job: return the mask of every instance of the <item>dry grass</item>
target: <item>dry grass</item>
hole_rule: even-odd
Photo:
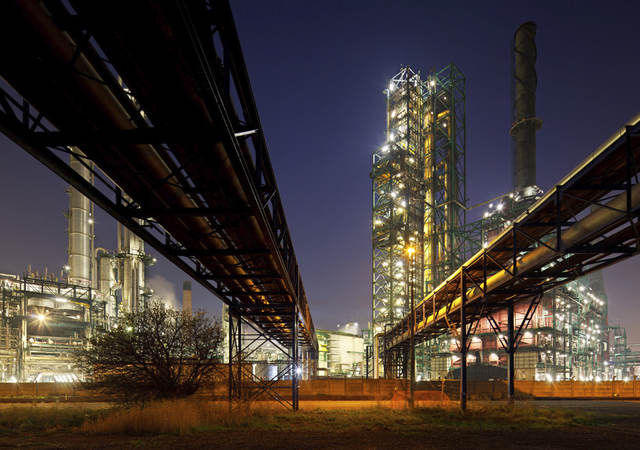
[[[230,428],[266,419],[274,414],[274,409],[283,407],[273,405],[235,408],[231,414],[228,405],[224,402],[213,402],[189,399],[190,400],[171,400],[161,401],[125,408],[119,408],[107,415],[86,422],[80,427],[81,431],[92,433],[129,433],[133,434],[146,433],[171,433],[184,434],[200,429],[205,429],[209,430]]]
[[[94,409],[79,407],[43,407],[24,405],[26,406],[14,406],[0,409],[0,434],[8,434],[17,432],[37,432],[49,430],[67,429],[78,426],[84,423],[88,420],[95,420],[105,412]]]
[[[397,410],[385,408],[341,409],[320,409],[304,410],[294,413],[274,404],[246,406],[235,409],[231,414],[227,404],[190,399],[184,400],[161,401],[125,409],[116,409],[107,414],[88,420],[79,427],[81,431],[89,433],[112,434],[124,433],[131,434],[186,434],[199,431],[247,430],[260,431],[293,431],[356,432],[364,430],[389,430],[423,432],[436,428],[475,429],[479,430],[542,429],[591,424],[591,416],[580,412],[555,409],[519,408],[513,409],[507,406],[473,407],[466,414],[453,407],[435,407]]]

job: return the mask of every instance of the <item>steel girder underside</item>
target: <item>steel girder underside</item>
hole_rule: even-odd
[[[5,46],[0,88],[0,127],[4,133],[230,306],[234,316],[244,318],[286,349],[300,348],[314,355],[318,349],[315,332],[230,8],[226,1],[108,1],[89,2],[52,0],[41,2],[4,1],[0,7],[1,35],[5,42],[19,41],[21,45]],[[65,155],[71,152],[92,168],[97,185],[91,185],[68,166]]]

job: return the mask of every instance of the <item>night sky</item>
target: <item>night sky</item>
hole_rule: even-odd
[[[403,64],[425,73],[453,62],[466,74],[468,195],[470,206],[511,190],[510,93],[510,47],[514,31],[521,23],[532,20],[538,24],[538,83],[537,112],[544,122],[538,138],[538,185],[546,191],[640,109],[640,60],[637,56],[640,34],[636,27],[640,4],[633,2],[533,2],[529,5],[504,2],[349,1],[345,2],[235,1],[232,6],[270,153],[316,327],[333,329],[337,324],[355,320],[365,325],[371,316],[371,182],[369,178],[372,151],[384,141],[385,101],[382,90]],[[0,272],[21,274],[29,263],[36,269],[59,270],[66,262],[65,184],[26,153],[0,135],[3,159],[0,168],[3,218],[0,223]],[[609,320],[627,327],[631,342],[640,342],[639,257],[605,270],[605,285],[609,299]],[[185,276],[162,258],[152,271],[155,290],[178,292]],[[115,223],[106,214],[97,214],[97,246],[115,247]],[[194,308],[206,308],[218,315],[221,303],[202,288],[194,286]]]

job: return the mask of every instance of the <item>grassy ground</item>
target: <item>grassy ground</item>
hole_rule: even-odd
[[[193,448],[214,446],[220,448],[455,448],[466,445],[482,448],[502,447],[551,448],[636,448],[640,433],[636,428],[638,417],[605,415],[566,409],[498,406],[472,406],[466,413],[460,412],[454,405],[417,408],[413,410],[381,408],[341,409],[304,409],[295,413],[273,406],[238,407],[230,415],[227,404],[187,400],[149,404],[144,407],[97,409],[77,407],[49,407],[21,406],[0,410],[0,446],[23,446],[37,448]]]

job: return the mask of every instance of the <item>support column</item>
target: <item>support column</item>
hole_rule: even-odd
[[[298,321],[297,306],[294,303],[292,313],[292,350],[291,348],[292,356],[292,402],[293,410],[296,411],[299,409],[298,396],[298,386],[299,382],[298,379],[299,375],[298,346]]]
[[[233,322],[231,308],[227,308],[228,324],[228,396],[229,404],[230,408],[233,397],[233,351],[234,343]]]
[[[242,400],[246,400],[243,386],[242,366],[243,362],[243,356],[242,352],[243,348],[242,333],[242,316],[238,313],[236,320],[236,384],[236,394],[238,399]]]
[[[229,336],[229,364],[228,368],[229,384],[229,401],[231,405],[233,399],[242,400],[242,389],[242,319],[240,314],[234,313],[233,309],[229,307],[228,312]]]
[[[411,310],[410,315],[410,327],[409,372],[409,385],[410,389],[409,402],[409,407],[414,408],[415,372],[415,311],[414,288],[415,266],[414,251],[409,255],[412,256],[412,262],[410,274],[411,274],[410,297],[410,306]]]
[[[463,411],[465,411],[467,406],[467,335],[466,304],[466,281],[464,271],[461,271],[461,302],[460,313],[461,317],[460,324],[461,332],[460,334],[461,338],[460,342],[461,358],[460,383],[460,406]]]
[[[507,332],[508,336],[508,344],[507,348],[508,362],[508,397],[509,403],[513,403],[514,399],[514,390],[515,368],[514,359],[515,351],[514,318],[514,306],[512,301],[508,305],[508,328]]]
[[[365,379],[368,379],[369,377],[369,358],[371,357],[370,353],[371,347],[369,346],[365,346]]]

